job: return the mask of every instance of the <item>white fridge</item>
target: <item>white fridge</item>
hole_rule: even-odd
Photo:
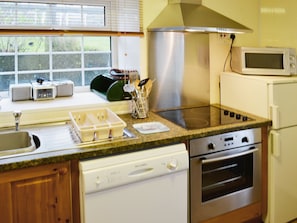
[[[221,74],[220,80],[221,104],[263,117],[271,119],[273,124],[269,134],[268,174],[268,214],[265,219],[265,223],[284,223],[297,218],[297,76],[286,77],[272,76],[257,76],[245,75],[229,72],[225,72]]]

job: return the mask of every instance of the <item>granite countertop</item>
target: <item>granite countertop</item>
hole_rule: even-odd
[[[145,119],[133,119],[130,114],[119,115],[121,119],[127,123],[127,130],[134,134],[134,138],[121,139],[104,141],[104,142],[84,144],[74,143],[71,139],[67,140],[67,137],[70,137],[68,123],[56,123],[55,125],[44,127],[33,128],[32,132],[36,131],[36,135],[43,133],[40,131],[49,132],[47,128],[52,128],[56,132],[53,134],[48,134],[48,139],[45,135],[41,140],[42,142],[48,140],[45,144],[44,148],[38,149],[34,152],[8,157],[0,157],[0,172],[10,170],[63,161],[87,159],[97,157],[102,157],[148,149],[165,145],[183,142],[187,140],[239,130],[251,128],[262,127],[271,125],[271,121],[266,119],[239,111],[243,115],[247,115],[254,120],[233,124],[228,124],[221,126],[211,127],[195,130],[187,130],[167,120],[152,112],[150,112],[149,117]],[[149,134],[142,134],[133,128],[133,124],[146,122],[160,122],[168,127],[171,130],[165,132]],[[59,143],[59,137],[65,141],[63,134],[57,134],[58,131],[64,132],[69,135],[66,137],[68,144]],[[229,111],[239,112],[235,110],[228,108]]]

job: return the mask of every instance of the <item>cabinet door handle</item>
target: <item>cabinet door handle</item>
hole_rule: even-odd
[[[59,172],[60,175],[64,175],[68,173],[68,170],[65,166],[64,168],[60,168],[58,172]]]

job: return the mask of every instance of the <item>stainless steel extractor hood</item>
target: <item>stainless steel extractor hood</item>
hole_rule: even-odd
[[[164,9],[153,22],[149,25],[148,30],[153,32],[158,31],[193,32],[220,33],[241,33],[252,32],[252,30],[245,26],[212,10],[202,5],[202,0],[168,0],[168,5]]]

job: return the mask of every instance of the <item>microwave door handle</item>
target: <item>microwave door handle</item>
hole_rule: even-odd
[[[215,162],[229,159],[241,156],[250,154],[255,152],[259,150],[258,148],[254,148],[243,152],[230,155],[218,157],[216,158],[207,159],[206,157],[202,157],[201,160],[202,164],[212,163]]]

